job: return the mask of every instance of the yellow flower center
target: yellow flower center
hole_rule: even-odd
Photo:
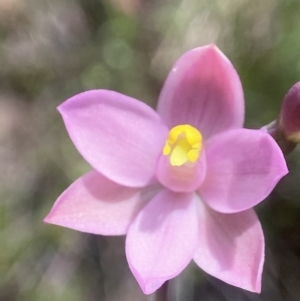
[[[188,162],[196,162],[199,157],[202,146],[202,136],[200,132],[195,128],[190,125],[186,124],[187,125],[178,125],[172,128],[170,131],[163,150],[163,154],[170,157],[170,164],[173,166],[181,166]]]

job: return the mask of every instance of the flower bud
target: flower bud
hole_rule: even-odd
[[[282,134],[287,141],[294,143],[300,143],[300,82],[297,82],[288,92],[285,96],[282,105],[279,117],[278,123],[279,129]]]

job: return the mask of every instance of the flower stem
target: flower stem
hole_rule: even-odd
[[[284,133],[279,125],[278,121],[274,121],[264,127],[267,131],[274,139],[277,143],[285,156],[292,152],[296,146],[298,144],[297,143],[290,140],[288,138]]]

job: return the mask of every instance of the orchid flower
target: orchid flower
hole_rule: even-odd
[[[156,111],[136,99],[108,90],[94,90],[85,92],[70,98],[58,107],[74,145],[93,169],[74,182],[58,199],[46,218],[45,222],[89,233],[101,235],[126,235],[126,255],[129,267],[145,294],[153,293],[166,281],[178,275],[193,260],[205,272],[231,285],[255,292],[261,292],[261,278],[264,260],[264,237],[260,223],[252,207],[267,197],[277,183],[287,172],[285,160],[280,149],[272,137],[264,131],[242,128],[244,120],[244,106],[243,91],[238,75],[231,63],[215,45],[209,45],[188,51],[176,62],[168,76],[159,98]]]
[[[277,143],[285,156],[292,152],[300,141],[300,118],[299,120],[300,112],[300,82],[298,82],[289,89],[282,102],[280,113],[278,119],[263,127],[261,129],[271,135]]]

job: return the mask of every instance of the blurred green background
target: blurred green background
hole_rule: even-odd
[[[300,79],[300,0],[168,0],[0,0],[0,266],[0,300],[58,301],[124,301],[155,300],[153,296],[144,297],[126,265],[124,254],[124,237],[98,237],[46,224],[42,221],[58,196],[68,185],[90,168],[79,155],[69,139],[56,107],[67,98],[81,91],[96,88],[113,89],[155,106],[162,84],[175,60],[187,50],[213,42],[225,53],[235,66],[242,80],[246,102],[246,127],[258,128],[277,118],[282,99],[289,88]],[[300,149],[296,149],[288,158],[290,173],[279,184],[270,197],[257,208],[266,237],[266,261],[263,278],[263,291],[260,296],[227,285],[205,274],[191,264],[187,270],[171,282],[169,300],[239,301],[243,300],[300,301]]]

